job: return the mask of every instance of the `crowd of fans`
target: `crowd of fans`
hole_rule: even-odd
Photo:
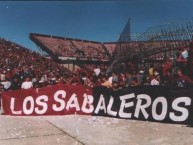
[[[115,55],[127,56],[131,57],[134,55],[141,55],[148,58],[153,60],[162,59],[166,57],[166,56],[171,57],[173,57],[175,60],[176,50],[183,47],[185,48],[189,46],[189,40],[161,40],[159,41],[137,41],[120,43],[115,46],[119,48],[119,49],[114,50],[116,51]],[[170,51],[165,51],[165,50],[169,50]],[[151,53],[154,53],[152,56]]]
[[[53,84],[52,80],[57,81],[61,76],[66,77],[70,76],[72,72],[71,72],[67,69],[59,65],[52,60],[46,58],[42,56],[38,53],[32,51],[24,47],[11,42],[4,39],[0,39],[0,77],[1,91],[6,90],[15,90],[23,88],[36,87],[40,87],[44,86],[43,82],[46,78],[48,84]],[[29,82],[30,80],[33,84],[25,83],[23,82]]]
[[[192,43],[187,47],[181,48],[177,54],[177,62],[176,66],[172,66],[170,58],[167,59],[164,64],[154,65],[155,64],[146,65],[139,67],[131,62],[121,63],[119,71],[106,74],[108,66],[103,64],[101,65],[89,65],[90,69],[79,68],[73,72],[71,72],[67,69],[59,65],[52,60],[44,57],[39,54],[14,43],[4,39],[0,39],[0,81],[0,86],[1,92],[5,91],[22,89],[37,88],[45,87],[47,86],[60,84],[83,85],[89,89],[91,89],[96,86],[105,86],[113,90],[117,90],[123,88],[132,86],[149,85],[163,85],[177,87],[188,87],[193,86],[193,50]]]
[[[52,53],[58,56],[73,57],[79,57],[80,55],[78,51],[77,50],[76,46],[74,46],[74,44],[69,40],[55,38],[49,37],[36,36],[35,39],[39,42],[45,47],[49,49]]]
[[[113,73],[107,74],[105,73],[108,67],[100,66],[94,66],[92,67],[93,73],[89,74],[83,70],[79,72],[81,72],[79,76],[80,80],[86,80],[84,81],[83,81],[85,86],[92,87],[99,85],[105,86],[112,89],[113,90],[117,90],[123,88],[132,86],[149,85],[162,85],[170,87],[176,87],[185,88],[192,87],[193,85],[193,41],[188,43],[186,41],[186,45],[181,43],[178,45],[180,46],[176,54],[176,63],[172,63],[172,62],[171,58],[167,58],[164,63],[152,64],[154,63],[147,65],[141,65],[141,67],[138,67],[130,61],[126,63],[120,63],[119,70],[119,71]],[[173,43],[177,45],[177,42]]]
[[[108,60],[109,59],[107,53],[103,48],[103,45],[100,43],[89,42],[79,41],[72,40],[71,42],[72,42],[81,53],[82,58],[83,57],[90,58],[100,59],[98,60],[102,59],[100,60],[104,59]]]

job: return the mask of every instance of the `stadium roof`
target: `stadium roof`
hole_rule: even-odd
[[[37,46],[39,46],[40,49],[48,53],[49,55],[59,57],[68,57],[83,60],[90,60],[105,61],[109,61],[110,57],[115,49],[117,42],[103,42],[105,43],[95,41],[83,40],[79,39],[62,37],[49,35],[39,34],[34,33],[30,33],[30,39],[34,42],[35,42]]]

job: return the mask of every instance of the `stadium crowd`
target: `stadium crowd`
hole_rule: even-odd
[[[193,86],[193,51],[192,42],[188,47],[180,49],[177,55],[177,65],[173,67],[169,58],[165,62],[164,64],[156,65],[152,64],[146,67],[144,66],[137,68],[137,66],[131,62],[123,63],[120,64],[119,71],[107,74],[108,65],[94,65],[90,66],[90,71],[83,68],[79,68],[73,72],[59,65],[52,60],[44,57],[39,54],[14,43],[4,39],[0,39],[0,58],[1,56],[0,65],[0,76],[1,92],[5,91],[21,89],[38,88],[44,87],[52,85],[62,84],[79,85],[85,85],[88,89],[92,89],[95,86],[105,86],[113,90],[117,90],[123,88],[132,86],[149,85],[162,85],[178,87],[186,87]]]
[[[24,85],[26,80],[27,82],[32,80],[33,87],[40,87],[44,85],[43,82],[42,84],[44,78],[45,79],[51,83],[52,80],[57,80],[61,76],[67,76],[71,75],[71,72],[67,69],[59,65],[52,60],[44,57],[39,54],[28,49],[24,47],[11,42],[4,39],[0,39],[0,72],[1,90],[16,90],[22,88],[29,88]]]

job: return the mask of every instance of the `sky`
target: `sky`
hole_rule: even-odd
[[[131,29],[132,34],[145,32],[150,27],[155,26],[169,22],[180,20],[186,18],[193,18],[193,0],[136,0],[113,1],[0,1],[0,37],[17,43],[32,50],[38,51],[37,47],[29,38],[29,33],[36,33],[70,38],[74,38],[102,42],[113,42],[117,40],[128,20],[130,17]]]

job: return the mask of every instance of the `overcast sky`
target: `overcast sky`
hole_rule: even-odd
[[[36,46],[29,38],[29,32],[44,34],[53,35],[64,37],[74,38],[104,42],[109,42],[116,41],[119,35],[122,31],[129,17],[131,18],[131,33],[144,32],[149,27],[186,18],[191,18],[193,15],[193,0],[130,0],[126,1],[55,1],[24,1],[16,2],[12,1],[8,2],[4,1],[0,1],[0,37],[15,42],[33,50],[37,50]]]

